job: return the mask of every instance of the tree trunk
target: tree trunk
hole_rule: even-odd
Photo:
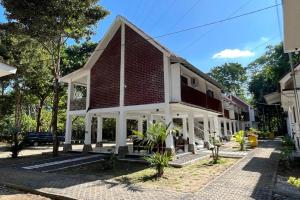
[[[54,79],[53,88],[53,101],[52,118],[52,124],[51,124],[53,139],[53,155],[54,157],[58,156],[58,152],[59,144],[57,134],[58,109],[59,101],[59,83],[57,78]]]
[[[16,81],[15,90],[15,99],[16,103],[15,108],[15,122],[16,132],[20,132],[21,130],[21,96],[20,89],[18,81]]]
[[[59,143],[57,135],[57,126],[58,116],[59,96],[59,79],[58,81],[60,74],[60,60],[61,54],[60,49],[61,51],[62,38],[60,37],[58,42],[57,51],[57,57],[56,64],[54,64],[53,73],[54,78],[53,85],[53,102],[52,115],[51,126],[53,138],[53,155],[54,157],[58,156]]]
[[[39,104],[38,108],[37,108],[36,127],[36,132],[39,132],[40,131],[41,123],[41,112],[44,104],[44,100],[46,99],[42,98],[41,97]]]
[[[19,83],[20,82],[16,81],[14,89],[15,89],[15,99],[16,103],[15,108],[15,130],[12,130],[12,158],[17,158],[18,156],[18,146],[19,144],[18,135],[21,131],[21,94],[20,90]]]

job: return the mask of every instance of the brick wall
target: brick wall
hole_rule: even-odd
[[[109,43],[100,57],[91,70],[91,87],[90,104],[90,108],[102,108],[119,106],[120,77],[120,64],[121,42],[121,27],[119,29]]]
[[[124,103],[126,106],[133,105],[149,104],[154,103],[159,103],[164,102],[164,82],[163,59],[163,53],[133,30],[129,27],[125,25],[125,92],[125,96]]]

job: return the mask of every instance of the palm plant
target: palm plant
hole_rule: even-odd
[[[239,143],[240,145],[240,151],[243,151],[244,149],[245,139],[244,135],[245,137],[245,132],[242,130],[241,130],[235,134],[235,141]]]
[[[162,177],[164,173],[164,168],[169,166],[168,165],[168,164],[171,159],[171,155],[167,153],[166,152],[161,154],[162,153],[157,152],[152,155],[153,156],[145,157],[145,160],[149,162],[151,166],[155,167],[156,171],[157,171],[156,176],[158,177]]]
[[[148,149],[151,151],[155,148],[156,148],[158,152],[163,153],[164,151],[164,143],[169,135],[173,132],[173,130],[169,130],[169,125],[159,122],[155,123],[150,123],[150,125],[147,129],[146,133],[144,134],[138,131],[133,130],[134,135],[138,136],[140,139],[144,140],[147,145]]]
[[[169,162],[172,158],[172,157],[169,153],[165,152],[164,144],[168,136],[172,134],[172,133],[176,130],[168,128],[171,126],[160,122],[156,123],[150,123],[150,125],[147,130],[145,134],[142,133],[138,131],[133,131],[134,134],[140,138],[143,139],[146,144],[146,145],[151,152],[155,147],[157,149],[156,153],[150,156],[144,158],[147,161],[156,169],[157,173],[156,172],[157,177],[162,177],[164,172],[164,168],[167,167]]]

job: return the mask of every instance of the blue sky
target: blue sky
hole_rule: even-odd
[[[162,38],[156,39],[162,44],[175,53],[185,58],[204,72],[208,72],[211,67],[228,62],[237,62],[241,63],[245,66],[263,53],[267,45],[277,44],[282,41],[277,19],[276,8],[271,9],[236,19],[224,23],[188,31]],[[118,14],[123,16],[153,37],[183,29],[242,14],[276,4],[276,0],[174,0],[101,0],[100,4],[110,11],[110,15],[100,22],[95,30],[96,33],[91,40],[98,42],[102,37]],[[4,10],[0,6],[0,22],[5,21]],[[279,17],[282,30],[282,9],[279,5]]]

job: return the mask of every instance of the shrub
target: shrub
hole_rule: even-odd
[[[282,145],[280,154],[280,158],[283,163],[285,166],[285,168],[289,169],[290,167],[290,163],[292,151],[293,151],[295,147],[294,146],[294,142],[289,136],[285,136],[282,140]]]
[[[282,146],[291,147],[289,148],[294,148],[294,142],[291,137],[287,136],[286,136],[282,139],[281,144],[282,142]]]
[[[289,177],[288,182],[289,183],[294,186],[299,190],[300,190],[300,178],[293,177]]]
[[[172,156],[168,153],[164,152],[166,153],[161,154],[157,152],[152,155],[153,156],[145,157],[145,160],[149,162],[151,166],[152,166],[156,169],[157,173],[158,174],[156,174],[158,178],[163,176],[164,172],[164,168],[167,167],[169,162],[172,158]]]
[[[110,169],[114,170],[116,169],[117,157],[114,153],[111,153],[109,157],[108,157],[103,164],[103,169],[106,170]]]
[[[234,137],[235,137],[235,141],[239,143],[240,145],[240,151],[243,151],[244,150],[245,138],[245,133],[242,129],[241,131],[237,132]]]

